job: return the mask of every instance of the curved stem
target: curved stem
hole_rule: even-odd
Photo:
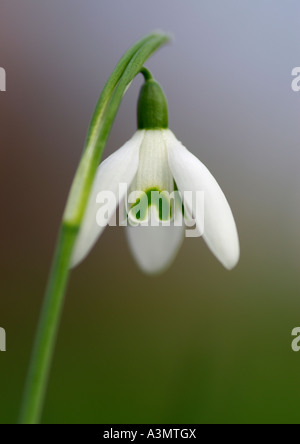
[[[160,33],[153,33],[141,40],[126,52],[116,67],[105,86],[97,104],[90,126],[84,150],[71,188],[58,239],[57,246],[49,278],[33,351],[24,394],[20,417],[20,424],[35,424],[39,422],[42,411],[51,363],[69,275],[71,256],[87,203],[97,167],[99,163],[114,120],[124,94],[128,86],[141,69],[150,55],[169,39],[167,35]]]
[[[77,229],[63,225],[60,231],[57,243],[57,248],[55,253],[46,291],[44,305],[41,313],[34,347],[25,390],[21,409],[20,424],[33,424],[38,423],[40,418],[43,402],[45,395],[50,366],[52,359],[55,342],[64,299],[64,295],[69,275],[69,264],[77,233]]]
[[[140,72],[144,77],[145,81],[153,80],[153,77],[151,73],[147,68],[143,67],[140,71]]]

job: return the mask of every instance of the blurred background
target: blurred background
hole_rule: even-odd
[[[258,2],[230,0],[125,0],[53,0],[49,2],[34,0],[0,0],[0,66],[6,69],[8,91],[0,93],[1,273],[0,324],[7,332],[7,351],[0,353],[0,423],[16,423],[30,353],[59,225],[71,182],[81,154],[89,121],[100,92],[118,60],[134,42],[156,28],[173,33],[174,41],[154,55],[147,64],[164,88],[169,104],[170,127],[185,146],[205,163],[220,183],[232,207],[238,226],[241,244],[241,260],[235,271],[227,272],[210,253],[202,239],[187,239],[172,268],[160,277],[150,278],[141,274],[131,257],[122,228],[108,228],[86,261],[71,274],[42,420],[46,423],[300,423],[300,355],[291,351],[292,328],[300,326],[299,266],[299,198],[300,94],[291,91],[292,69],[300,65],[299,1],[262,0]],[[112,130],[104,158],[131,137],[136,128],[136,101],[143,78],[137,78],[125,96]]]

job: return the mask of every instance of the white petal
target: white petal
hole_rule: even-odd
[[[126,228],[127,238],[134,257],[138,265],[145,273],[152,274],[160,273],[170,266],[174,259],[181,245],[184,238],[184,226],[175,226],[172,222],[170,226],[164,226],[161,224],[158,226],[150,226],[140,225],[135,227],[129,226]]]
[[[166,144],[168,151],[169,166],[179,189],[183,194],[186,191],[204,191],[204,239],[213,253],[226,268],[230,269],[234,268],[239,259],[240,252],[238,235],[236,225],[229,205],[226,198],[216,180],[205,166],[179,142],[170,130],[166,130],[164,133]]]
[[[119,196],[119,183],[126,183],[129,187],[135,176],[138,168],[139,158],[139,151],[144,135],[144,131],[137,131],[131,139],[122,147],[102,162],[98,168],[83,220],[75,245],[70,266],[73,267],[80,263],[88,254],[96,242],[105,227],[99,225],[96,220],[96,216],[100,206],[96,201],[98,193],[102,191],[109,191],[113,193],[116,198],[114,203],[112,199],[108,204],[108,212],[110,217],[115,213],[117,205],[123,199],[126,192],[125,188]]]

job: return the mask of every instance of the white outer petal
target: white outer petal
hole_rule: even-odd
[[[174,134],[169,130],[165,130],[164,135],[168,152],[169,166],[179,189],[183,194],[185,190],[187,191],[204,191],[204,232],[203,237],[210,249],[223,265],[228,269],[234,268],[238,262],[240,254],[239,240],[236,226],[232,212],[224,194],[215,179],[206,167],[175,138]]]
[[[133,255],[139,267],[147,274],[156,274],[165,271],[171,264],[175,258],[184,238],[184,226],[175,226],[172,224],[169,226],[164,226],[161,224],[158,226],[150,226],[141,225],[134,227],[129,225],[126,229],[127,238]]]
[[[119,197],[119,183],[126,183],[129,187],[135,176],[138,168],[139,158],[139,151],[144,135],[144,131],[137,131],[131,139],[122,147],[115,152],[104,161],[98,167],[81,227],[76,241],[72,256],[71,267],[78,265],[88,254],[101,234],[105,227],[99,226],[96,221],[96,215],[100,205],[96,201],[98,193],[102,191],[112,191],[116,197],[116,201],[117,205],[124,197],[124,193]],[[113,216],[117,207],[113,203],[109,207],[109,215]]]

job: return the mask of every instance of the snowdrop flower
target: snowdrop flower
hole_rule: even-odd
[[[126,228],[128,240],[134,257],[142,270],[149,274],[160,272],[169,266],[176,255],[184,238],[185,225],[176,223],[182,215],[183,206],[185,215],[195,219],[196,226],[210,249],[219,261],[228,269],[234,268],[239,259],[239,241],[235,222],[227,200],[216,180],[205,166],[179,142],[168,127],[168,113],[166,99],[160,86],[144,68],[145,82],[141,89],[138,104],[138,130],[126,144],[100,164],[93,185],[84,217],[75,246],[72,259],[72,266],[76,266],[86,257],[103,231],[108,220],[114,217],[119,202],[126,200],[127,187],[120,188],[120,184],[126,184],[131,193],[136,191],[136,204],[142,200],[140,193],[148,197],[152,191],[166,193],[166,198],[178,189],[182,196],[186,192],[203,192],[204,202],[201,215],[195,213],[195,202],[191,199],[184,199],[181,204],[175,206],[173,214],[169,213],[167,218],[162,217],[160,207],[149,200],[145,206],[150,209],[151,220],[156,219],[157,224],[147,224],[141,216],[141,211],[137,214],[127,210],[127,220],[132,222]],[[108,192],[112,193],[119,198],[107,200],[105,212],[99,210],[102,200],[101,196]],[[131,210],[135,208],[135,203],[131,202]]]

